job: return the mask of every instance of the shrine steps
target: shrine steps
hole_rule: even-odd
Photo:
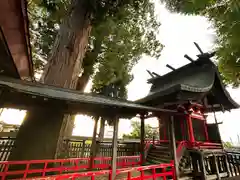
[[[146,163],[149,164],[155,164],[168,163],[173,159],[171,154],[171,150],[169,144],[165,143],[161,143],[161,144],[152,145],[148,151],[146,159]]]

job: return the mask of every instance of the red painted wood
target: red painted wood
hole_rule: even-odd
[[[36,173],[41,173],[41,177],[45,177],[46,173],[49,172],[55,172],[59,174],[62,174],[63,172],[76,171],[83,170],[89,168],[89,164],[90,158],[73,158],[69,159],[63,159],[45,160],[41,160],[19,161],[6,161],[0,162],[0,167],[4,168],[4,172],[0,172],[0,179],[5,180],[7,176],[12,175],[22,175],[24,179],[29,175]],[[122,168],[138,166],[140,165],[140,156],[120,156],[122,157],[117,157],[117,166],[118,168]],[[95,157],[94,160],[93,164],[93,168],[103,169],[107,169],[111,168],[111,157]],[[9,170],[9,166],[13,167],[15,165],[20,165],[25,166],[25,169],[21,170]],[[33,168],[29,168],[33,165],[42,165],[40,164],[44,165],[44,167],[39,169]],[[46,167],[50,164],[53,164],[54,162],[55,166],[50,168]],[[96,161],[100,161],[97,164]]]
[[[190,115],[187,115],[186,117],[188,125],[189,139],[192,144],[195,140],[193,130],[192,124],[192,120]]]
[[[162,177],[163,179],[167,179],[167,177],[171,177],[174,179],[175,179],[174,174],[174,166],[172,161],[171,163],[167,164],[153,165],[147,166],[143,166],[131,168],[118,169],[116,173],[117,173],[117,175],[125,173],[127,173],[127,178],[124,180],[132,180],[153,179],[158,177]],[[95,171],[78,173],[62,174],[63,175],[50,176],[42,178],[34,178],[36,179],[47,180],[51,180],[70,179],[75,179],[81,177],[91,177],[91,179],[102,175],[107,175],[111,174],[111,170],[104,170],[100,171]],[[137,177],[131,177],[132,173],[132,172],[136,171],[140,172],[140,175]],[[151,174],[144,174],[144,170],[145,172],[147,170],[152,170],[153,173]],[[156,173],[156,169],[162,169],[162,172],[158,173]],[[170,168],[169,172],[168,170],[167,172],[166,168]],[[109,176],[109,180],[110,178],[112,176]]]

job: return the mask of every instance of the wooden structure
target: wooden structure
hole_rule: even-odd
[[[179,166],[180,174],[184,174],[184,172],[191,164],[193,168],[193,173],[195,178],[206,179],[208,174],[210,175],[216,173],[220,179],[219,170],[221,164],[221,172],[227,174],[227,156],[223,149],[217,119],[214,124],[207,124],[205,113],[220,111],[228,111],[240,107],[230,96],[222,82],[216,66],[210,59],[213,54],[204,53],[204,54],[198,55],[198,59],[178,69],[171,68],[173,71],[163,76],[158,76],[151,78],[148,82],[152,84],[150,92],[148,96],[137,101],[137,103],[154,107],[159,107],[174,110],[183,113],[179,115],[175,115],[173,120],[174,124],[174,128],[170,128],[172,125],[169,117],[164,116],[159,116],[160,132],[160,144],[154,146],[149,150],[149,154],[147,157],[147,161],[158,163],[163,162],[168,162],[173,159],[173,155],[168,153],[164,153],[169,146],[169,142],[172,138],[169,133],[169,129],[174,129],[177,148],[177,162]],[[211,164],[211,168],[207,170],[206,163]],[[219,167],[213,167],[218,163]],[[211,163],[208,162],[209,159]]]
[[[114,133],[112,143],[112,157],[96,158],[96,126],[95,124],[90,154],[90,158],[87,161],[87,169],[110,167],[112,169],[109,172],[111,179],[115,178],[119,164],[117,156],[118,134],[118,124],[119,118],[125,118],[134,116],[139,113],[142,118],[142,124],[144,128],[144,117],[148,115],[148,112],[162,113],[170,115],[177,111],[167,110],[140,105],[132,102],[114,99],[101,96],[80,93],[76,91],[20,80],[32,78],[32,66],[30,56],[29,40],[27,24],[26,5],[24,0],[18,1],[10,0],[12,1],[1,1],[2,12],[7,16],[12,19],[11,23],[0,19],[1,27],[0,55],[1,65],[0,78],[1,108],[6,108],[8,107],[27,110],[29,120],[25,120],[18,132],[14,145],[11,144],[12,151],[8,159],[12,161],[2,163],[0,175],[1,179],[12,178],[13,175],[20,175],[20,177],[25,178],[30,174],[40,173],[43,176],[47,176],[46,172],[57,171],[51,167],[56,163],[61,163],[61,167],[56,169],[61,173],[66,170],[68,172],[73,169],[67,169],[63,166],[66,160],[33,160],[36,159],[54,159],[56,156],[56,151],[62,140],[59,136],[61,129],[62,120],[66,114],[84,113],[103,117],[112,121],[114,128]],[[139,159],[134,163],[128,163],[127,158],[124,158],[122,167],[129,165],[141,165],[145,158],[138,156],[128,158],[133,159]],[[158,168],[166,170],[167,167],[174,168],[173,164],[168,164],[145,168],[154,170],[154,176],[156,176],[155,169]],[[141,147],[142,153],[144,156],[144,129],[141,130]],[[166,177],[170,176],[174,177],[173,171],[158,174],[158,176]],[[111,165],[105,163],[100,166],[94,166],[96,161],[111,161]],[[76,167],[78,162],[84,161],[84,159],[78,159],[74,166],[74,170],[85,169],[81,166]],[[41,118],[30,119],[33,113],[41,113]],[[31,169],[31,165],[40,167],[40,169]],[[19,171],[25,165],[25,170]],[[46,164],[41,169],[41,164]],[[50,169],[46,168],[50,163]],[[145,170],[140,167],[139,171]],[[10,142],[7,138],[5,142]]]
[[[3,107],[14,107],[19,109],[32,110],[32,109],[36,110],[41,109],[41,112],[46,112],[46,119],[41,119],[26,121],[20,128],[15,143],[15,147],[10,155],[10,160],[20,160],[43,159],[54,159],[57,145],[57,141],[56,136],[59,132],[58,125],[60,116],[59,114],[66,113],[70,114],[79,112],[84,113],[90,113],[112,119],[114,127],[114,133],[112,147],[112,162],[111,169],[112,167],[111,175],[113,179],[116,175],[117,161],[117,150],[118,122],[118,118],[131,117],[137,114],[141,114],[141,125],[144,127],[144,119],[148,114],[149,111],[158,114],[165,114],[169,116],[177,113],[176,111],[144,106],[127,101],[118,100],[100,96],[80,93],[76,91],[38,84],[5,77],[0,77],[0,89],[3,95],[0,100]],[[89,164],[90,162],[89,168],[94,168],[94,159],[96,156],[95,152],[96,146],[96,127],[95,125],[93,136]],[[145,145],[144,138],[144,128],[141,128],[141,165],[144,161],[145,153],[144,147]],[[48,114],[52,111],[58,112],[52,116]]]
[[[59,176],[51,178],[76,178],[86,176],[94,177],[98,175],[108,175],[110,179],[115,179],[118,174],[127,173],[127,179],[132,179],[131,175],[134,170],[140,172],[138,179],[163,177],[163,179],[170,177],[174,179],[179,179],[179,171],[183,174],[185,169],[190,169],[194,179],[207,179],[207,175],[215,174],[218,180],[223,176],[238,175],[237,168],[238,159],[231,153],[227,153],[223,151],[217,122],[211,125],[206,123],[206,117],[204,113],[222,110],[228,110],[239,107],[230,97],[222,83],[216,67],[210,60],[211,55],[206,53],[199,56],[198,60],[194,61],[187,56],[191,63],[179,69],[175,69],[170,65],[166,66],[173,71],[165,76],[160,76],[155,73],[150,73],[157,76],[149,80],[152,85],[150,95],[136,102],[125,101],[96,95],[80,93],[76,91],[21,80],[33,80],[33,75],[26,6],[26,0],[1,0],[0,5],[2,15],[0,19],[0,38],[0,89],[1,95],[0,100],[1,108],[11,107],[28,110],[28,118],[19,129],[14,145],[10,144],[12,150],[8,161],[0,163],[1,170],[0,176],[3,180],[16,175],[25,179],[31,176],[41,176],[42,179],[57,172]],[[97,125],[96,119],[89,158],[85,158],[53,160],[63,139],[59,138],[62,123],[65,115],[77,113],[90,114],[96,117],[100,116],[111,121],[114,127],[111,157],[96,157],[97,141],[96,135]],[[139,114],[141,118],[140,156],[117,157],[118,153],[118,126],[119,118],[129,118]],[[149,117],[158,117],[161,123],[160,140],[149,142],[145,141],[144,121]],[[78,172],[82,170],[92,170],[94,169],[103,170],[96,172]],[[41,118],[30,118],[36,113],[41,113]],[[152,170],[150,175],[144,175],[144,171]],[[130,166],[140,166],[140,167],[125,169]],[[154,163],[156,165],[141,166]]]
[[[1,37],[1,41],[5,41],[9,49],[6,53],[11,54],[11,56],[4,56],[0,52],[0,62],[1,75],[5,70],[10,70],[12,76],[18,76],[23,79],[33,80],[33,65],[31,57],[30,36],[29,34],[27,10],[27,0],[0,0],[0,10],[1,14],[0,19]],[[14,64],[11,63],[13,62],[8,58],[12,58]],[[3,38],[2,32],[5,36]],[[10,75],[8,71],[7,74]]]

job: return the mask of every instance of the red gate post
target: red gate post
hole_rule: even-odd
[[[141,160],[141,164],[142,166],[145,162],[145,149],[144,147],[145,143],[144,145],[145,133],[145,125],[144,118],[145,120],[144,115],[141,115],[140,120],[141,118],[141,131],[140,135],[141,137],[140,144],[141,148],[140,146],[141,152],[141,157],[140,155]]]
[[[117,154],[118,138],[118,129],[119,121],[118,117],[116,117],[113,122],[114,130],[113,134],[112,149],[112,167],[111,180],[115,180],[116,175],[117,163]]]
[[[192,120],[190,115],[186,115],[186,117],[188,125],[188,128],[189,132],[188,130],[189,134],[189,139],[191,143],[194,143],[195,141],[193,129],[192,124]]]

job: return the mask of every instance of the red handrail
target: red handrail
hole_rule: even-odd
[[[151,179],[149,178],[156,179],[157,177],[161,177],[164,179],[162,180],[167,180],[167,177],[171,177],[174,179],[175,179],[174,172],[174,166],[172,161],[171,163],[167,164],[153,165],[147,166],[143,166],[132,168],[117,169],[116,174],[117,175],[125,173],[127,174],[127,178],[123,178],[120,180],[134,180]],[[109,180],[111,179],[111,175],[112,171],[110,170],[103,170],[101,171],[96,171],[88,172],[76,173],[66,174],[54,176],[49,176],[44,178],[40,178],[38,179],[45,180],[54,180],[71,179],[73,180],[80,177],[91,177],[91,179],[95,179],[96,176],[107,175]],[[133,177],[132,176],[132,172],[133,172],[136,171],[140,172],[140,175]],[[150,175],[143,172],[147,170],[151,170],[151,171]],[[156,169],[160,169],[162,171],[160,172],[156,172]],[[169,166],[170,170],[166,170]]]
[[[32,174],[39,173],[41,177],[45,177],[47,174],[52,172],[60,174],[68,172],[77,172],[81,170],[85,170],[89,168],[89,164],[90,158],[72,158],[68,159],[64,159],[44,160],[40,160],[18,161],[4,161],[0,162],[0,166],[3,170],[0,174],[1,180],[5,180],[7,176],[18,175],[22,175],[22,178],[26,178],[27,176]],[[117,166],[118,168],[122,168],[138,166],[140,165],[140,156],[120,156],[122,157],[117,157]],[[95,157],[93,163],[93,169],[110,169],[111,167],[111,157]],[[18,166],[18,169],[19,169],[19,165],[25,166],[21,169],[22,170],[14,170],[14,166]],[[48,167],[52,165],[54,166],[50,167]],[[36,166],[38,166],[39,167],[37,169]]]

